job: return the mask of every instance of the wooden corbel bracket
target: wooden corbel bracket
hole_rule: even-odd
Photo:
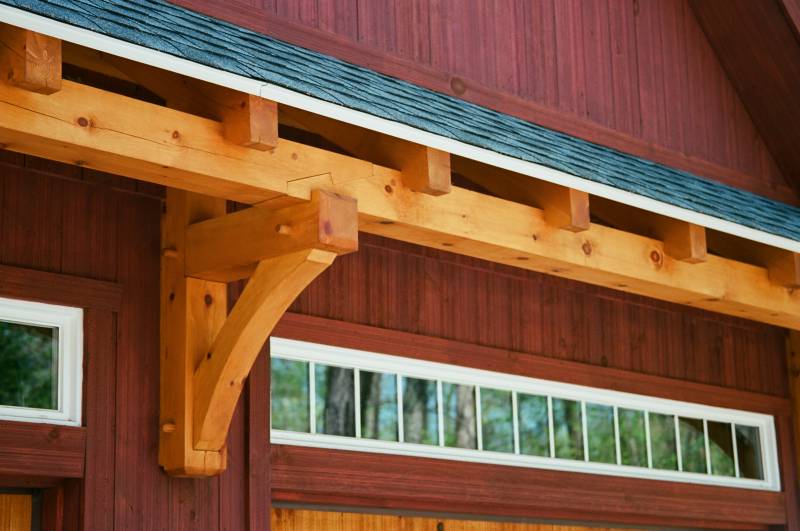
[[[225,214],[225,201],[170,189],[163,221],[161,363],[161,411],[160,464],[170,474],[184,476],[211,476],[225,470],[225,444],[230,423],[245,380],[265,341],[282,315],[302,290],[332,263],[336,256],[357,250],[358,219],[356,200],[315,190],[310,201],[275,210],[260,205],[231,214]],[[250,277],[247,285],[229,315],[227,311],[227,281]]]

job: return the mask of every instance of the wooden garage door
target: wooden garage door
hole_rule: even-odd
[[[32,496],[28,494],[0,494],[0,531],[30,531],[32,524]]]
[[[272,531],[585,531],[615,531],[610,528],[593,528],[540,524],[529,524],[490,522],[483,522],[400,516],[318,511],[289,509],[273,509],[272,514]]]

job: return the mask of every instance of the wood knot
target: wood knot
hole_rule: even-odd
[[[180,138],[180,134],[179,131],[176,130],[172,132],[172,138],[174,139],[178,139]]]
[[[48,436],[49,439],[54,440],[58,439],[60,436],[60,432],[58,429],[54,428],[49,431]]]
[[[86,127],[90,125],[90,123],[88,119],[84,117],[79,117],[77,120],[78,125],[82,127]]]
[[[663,258],[662,254],[657,250],[653,250],[650,254],[650,258],[653,263],[657,265],[661,265]]]
[[[326,221],[323,225],[323,230],[326,235],[330,235],[333,233],[333,229],[332,225],[330,221]]]
[[[582,249],[583,253],[587,256],[591,256],[593,249],[592,245],[589,241],[585,241],[582,245]]]
[[[206,306],[211,306],[213,302],[213,298],[210,294],[206,293],[204,297],[204,302]]]
[[[465,81],[461,78],[457,77],[452,77],[450,81],[450,87],[453,92],[457,95],[462,95],[466,92],[467,88]]]
[[[393,191],[393,189],[391,185],[387,184],[384,188],[384,190],[387,192],[385,193],[391,194]]]

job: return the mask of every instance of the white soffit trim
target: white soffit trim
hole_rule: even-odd
[[[403,124],[322,100],[281,87],[203,65],[165,53],[51,19],[10,6],[0,4],[0,21],[90,48],[204,81],[273,100],[280,103],[420,144],[511,171],[582,191],[621,203],[789,251],[800,253],[800,242],[780,236],[629,192],[538,164],[529,162],[441,136]]]

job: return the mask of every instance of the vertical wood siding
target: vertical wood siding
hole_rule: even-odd
[[[341,257],[299,297],[290,311],[316,316],[607,367],[782,396],[787,396],[787,379],[784,361],[785,332],[779,328],[724,316],[597,287],[362,234],[359,252]]]
[[[335,56],[561,130],[739,186],[788,201],[797,200],[757,131],[685,0],[483,0],[465,3],[453,0],[173,0],[179,4],[225,18],[233,22]]]

